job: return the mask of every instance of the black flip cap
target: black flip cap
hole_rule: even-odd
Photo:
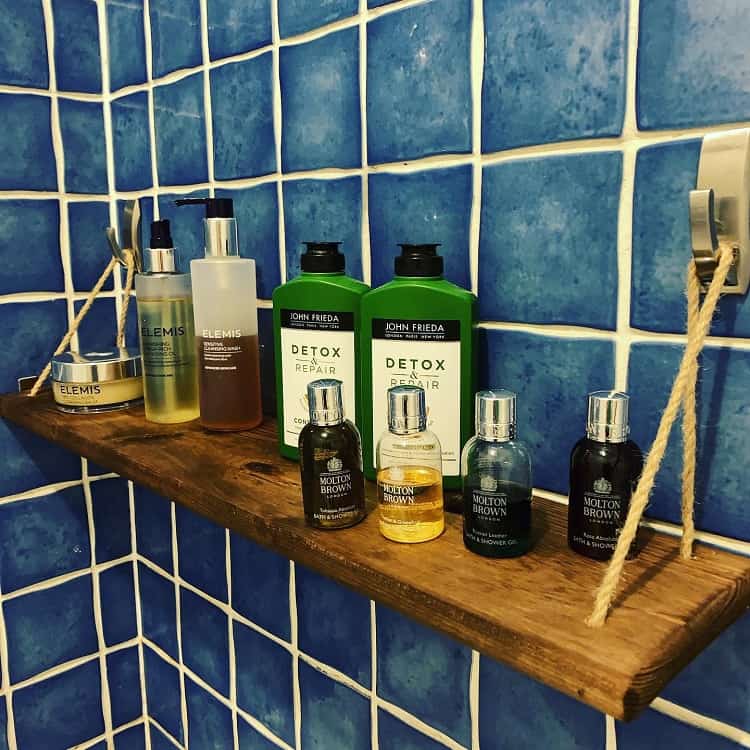
[[[170,230],[170,222],[166,219],[152,221],[150,229],[150,238],[149,247],[154,248],[173,248],[173,242]]]
[[[395,258],[395,272],[397,276],[420,277],[431,277],[442,276],[444,266],[442,257],[437,254],[437,249],[441,243],[433,244],[400,244],[402,254]]]
[[[188,205],[205,205],[206,209],[206,218],[234,218],[233,207],[233,200],[229,198],[188,198],[184,199],[176,199],[175,204],[179,206]]]
[[[311,273],[334,273],[343,271],[345,268],[345,257],[339,250],[340,242],[305,242],[306,250],[302,255],[300,261],[301,271]]]

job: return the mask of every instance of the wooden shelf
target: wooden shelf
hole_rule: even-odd
[[[750,560],[699,544],[694,561],[680,560],[677,539],[646,531],[641,555],[627,563],[616,606],[604,628],[593,630],[583,624],[603,570],[602,564],[574,555],[566,547],[566,510],[561,505],[534,498],[535,547],[528,555],[514,560],[492,561],[470,554],[462,545],[460,516],[449,516],[445,534],[434,542],[411,546],[389,542],[378,533],[376,513],[355,528],[334,532],[313,531],[304,525],[297,465],[277,457],[275,425],[270,422],[252,433],[206,434],[194,423],[170,426],[146,423],[141,409],[90,416],[66,415],[56,410],[48,394],[32,399],[22,394],[1,397],[0,412],[7,419],[178,502],[207,517],[277,551],[588,704],[621,719],[631,719],[657,696],[667,682],[750,605]]]

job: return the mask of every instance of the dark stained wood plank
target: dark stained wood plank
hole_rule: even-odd
[[[146,422],[140,409],[93,416],[65,415],[56,410],[48,394],[31,400],[25,395],[2,396],[0,411],[5,418],[183,504],[201,514],[334,579],[598,709],[627,721],[644,708],[673,676],[750,605],[750,559],[698,544],[694,561],[680,560],[677,539],[646,531],[641,555],[626,564],[617,604],[604,629],[589,629],[585,624],[604,565],[575,555],[566,548],[566,508],[547,500],[534,498],[535,547],[528,555],[514,560],[492,561],[471,554],[462,547],[460,517],[449,516],[446,533],[434,542],[414,546],[391,543],[379,535],[375,513],[355,528],[335,532],[311,530],[304,525],[297,465],[277,457],[275,425],[270,422],[250,433],[207,434],[195,424],[165,426]]]

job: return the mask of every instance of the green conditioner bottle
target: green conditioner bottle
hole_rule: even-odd
[[[418,385],[425,390],[429,429],[437,435],[441,444],[444,485],[445,489],[459,489],[461,484],[460,458],[463,445],[473,435],[473,400],[476,387],[477,361],[476,330],[476,296],[443,278],[443,258],[437,254],[438,244],[404,245],[395,260],[395,276],[393,280],[367,293],[362,302],[361,345],[362,391],[360,428],[363,440],[363,453],[366,477],[375,480],[377,439],[387,429],[387,390],[399,384]]]
[[[341,253],[337,242],[308,242],[300,260],[301,275],[275,289],[272,296],[274,325],[278,433],[281,456],[296,460],[299,456],[298,442],[301,430],[308,423],[307,384],[321,378],[334,378],[343,382],[344,413],[359,426],[361,410],[361,375],[359,350],[360,302],[369,286],[345,275],[345,256]]]

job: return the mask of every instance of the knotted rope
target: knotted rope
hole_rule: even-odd
[[[594,608],[586,623],[595,628],[604,624],[619,582],[627,555],[635,536],[666,449],[672,427],[681,407],[684,411],[683,432],[682,517],[684,528],[680,554],[687,560],[691,557],[695,532],[693,521],[696,440],[696,419],[695,398],[699,355],[704,345],[721,291],[733,261],[733,248],[723,244],[719,248],[718,263],[702,306],[699,306],[700,285],[695,264],[692,260],[688,267],[687,282],[688,313],[687,318],[687,344],[665,409],[662,415],[655,438],[631,501],[626,521],[619,536],[615,550],[596,594]]]
[[[113,257],[109,262],[85,300],[83,305],[73,320],[68,330],[53,353],[53,357],[58,355],[65,351],[83,319],[89,311],[95,299],[118,263],[117,259]],[[135,265],[132,253],[128,250],[123,250],[127,263],[127,273],[125,286],[123,290],[123,296],[121,311],[118,320],[118,326],[116,344],[118,348],[124,347],[125,339],[125,330],[128,308],[132,289],[135,270]],[[51,361],[49,361],[37,378],[33,386],[28,393],[29,396],[36,396],[51,372]]]

